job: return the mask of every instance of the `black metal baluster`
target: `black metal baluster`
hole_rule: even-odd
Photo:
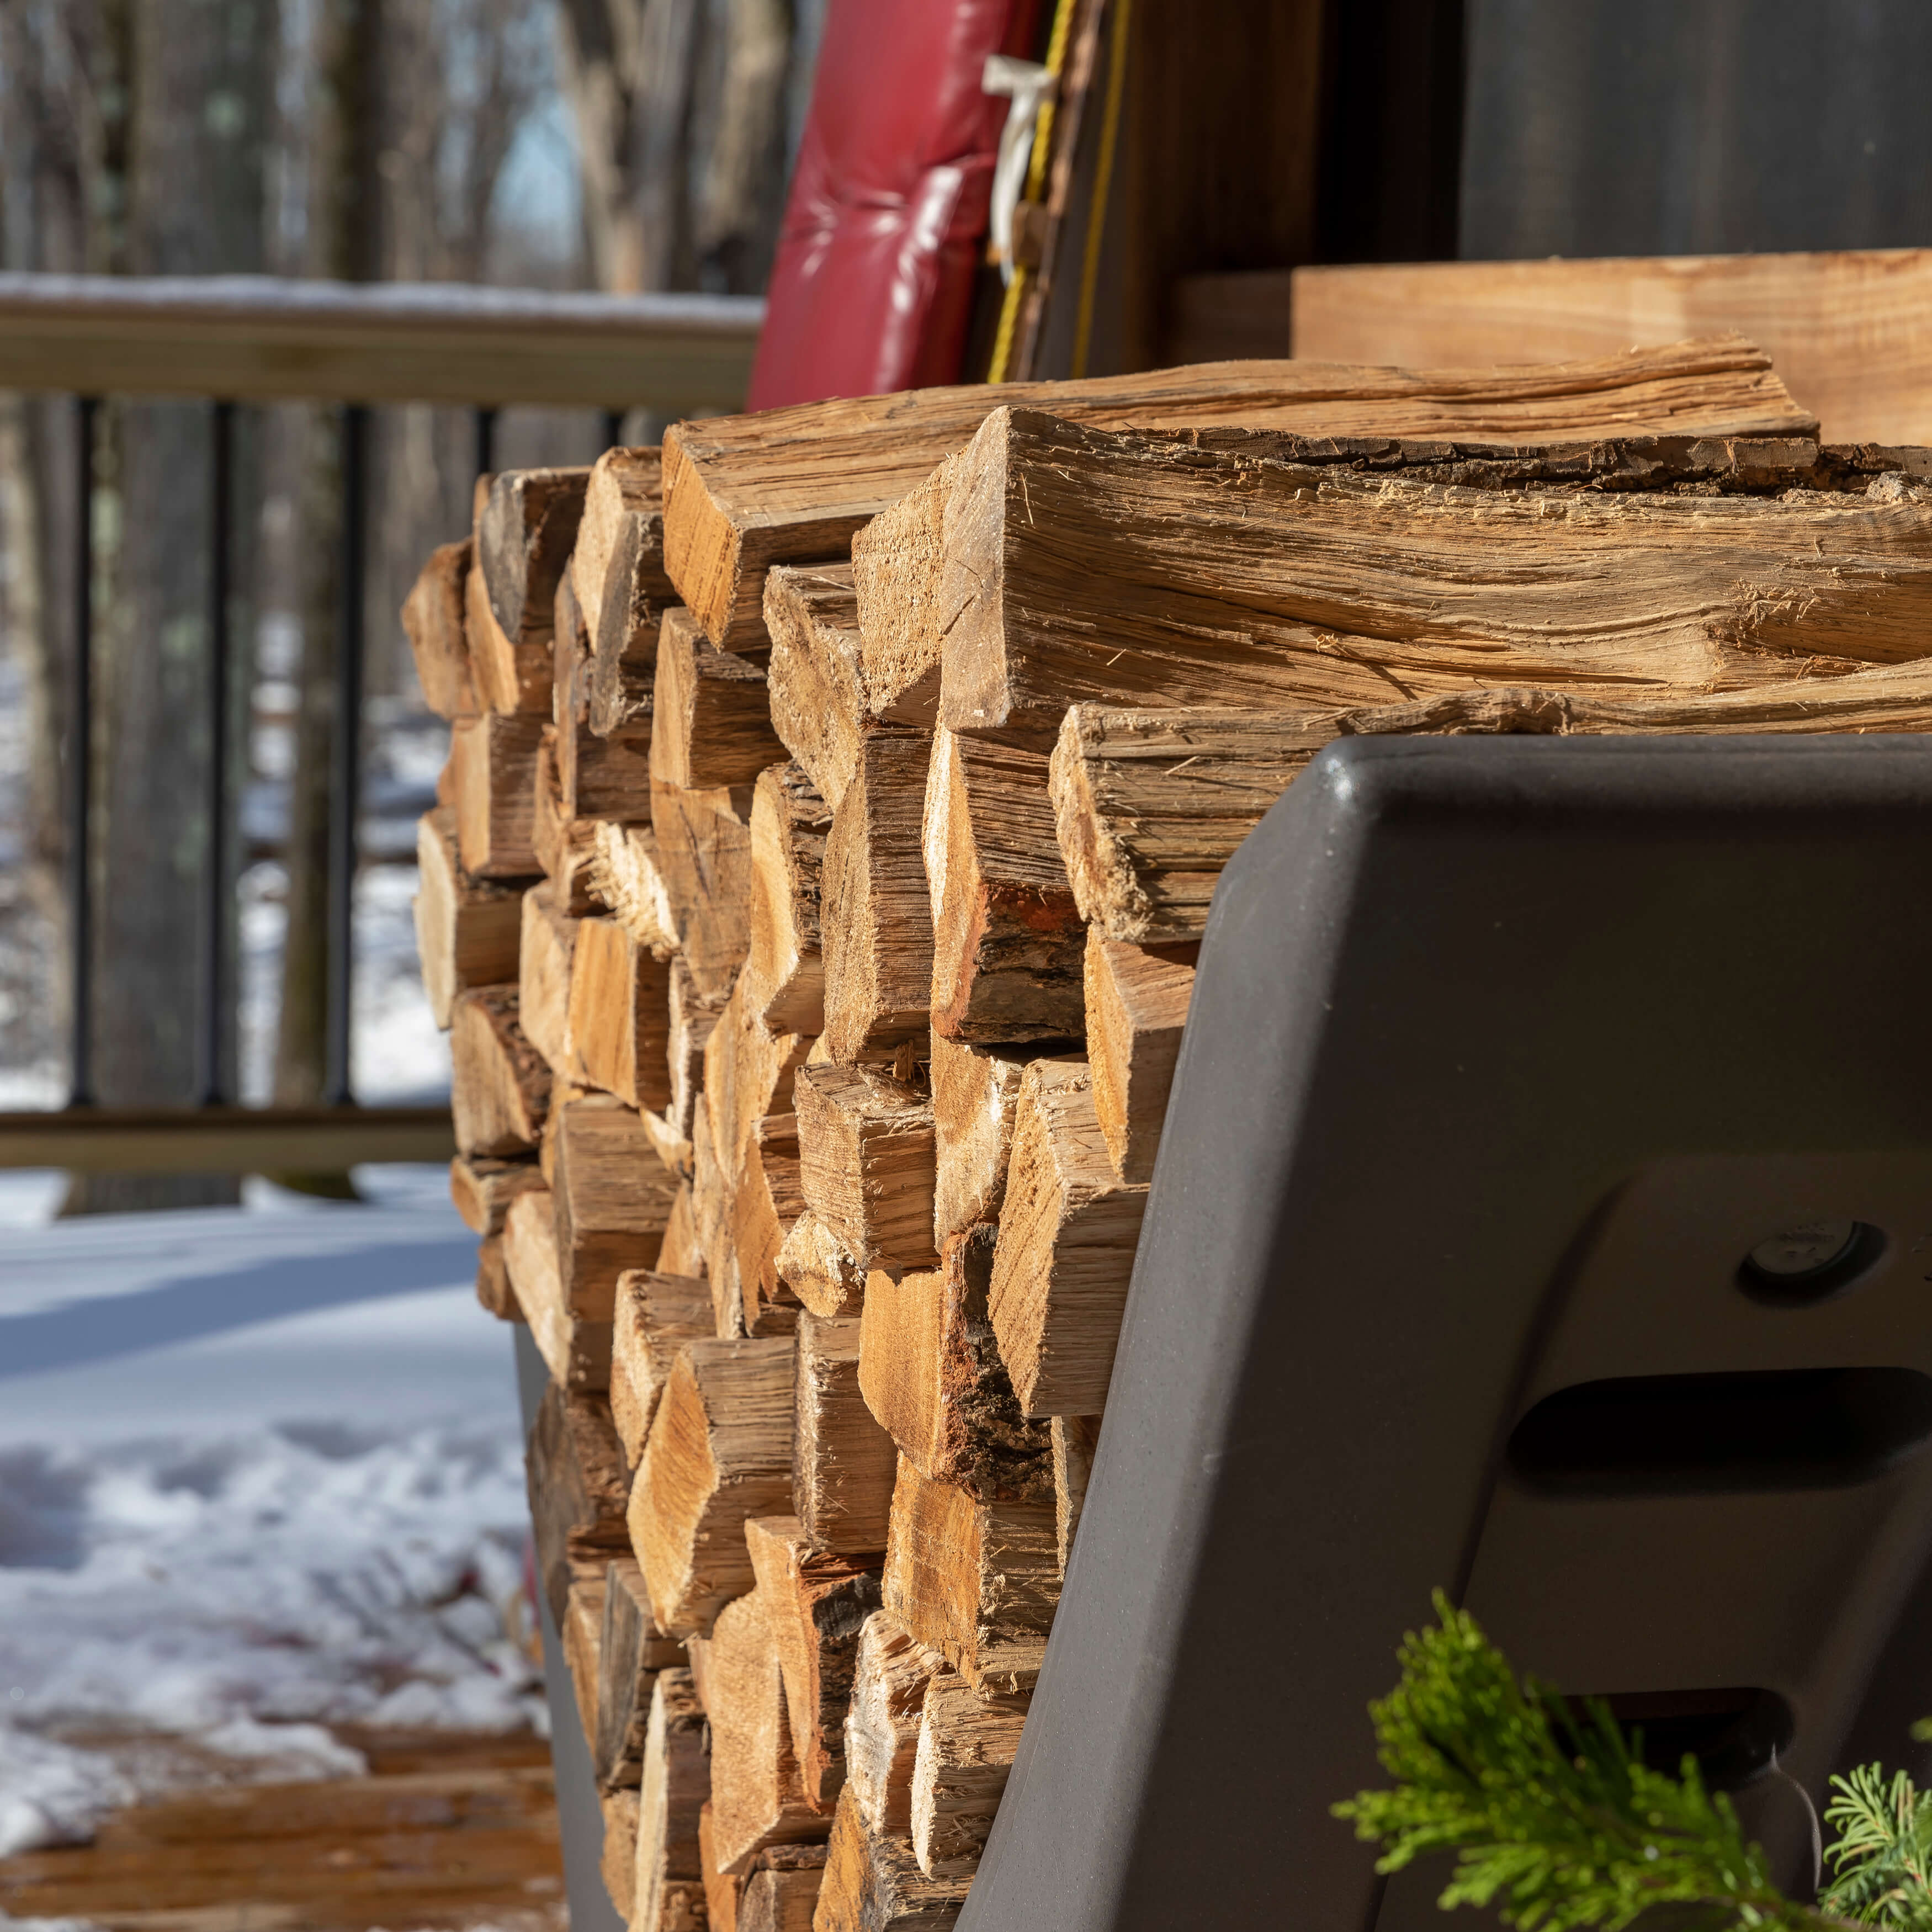
[[[340,452],[342,521],[332,780],[330,796],[326,1074],[326,1098],[332,1105],[352,1106],[352,1049],[354,892],[357,859],[363,674],[366,452],[370,411],[365,405],[349,404],[342,412]]]
[[[208,829],[205,910],[205,957],[202,1028],[202,1105],[226,1105],[232,1097],[224,1051],[232,978],[229,937],[232,902],[229,830],[229,785],[230,752],[232,472],[235,408],[231,402],[217,400],[212,406],[209,569],[208,744],[206,803]]]
[[[626,412],[620,410],[606,410],[603,413],[602,434],[603,446],[607,448],[619,446],[622,441]]]
[[[93,483],[98,398],[76,398],[76,474],[74,633],[67,749],[68,814],[67,883],[70,921],[71,1035],[69,1106],[80,1108],[94,1104],[92,1054],[92,862]]]
[[[478,406],[472,412],[476,476],[479,476],[493,472],[494,464],[494,449],[498,410],[494,406]]]

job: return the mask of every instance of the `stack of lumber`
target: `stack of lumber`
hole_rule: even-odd
[[[553,1376],[530,1454],[537,1556],[605,1796],[608,1882],[631,1926],[906,1932],[954,1922],[1012,1762],[1074,1540],[1210,897],[1239,841],[1323,744],[1357,733],[1921,730],[1932,721],[1932,462],[1918,450],[1825,450],[1761,355],[1733,338],[1563,367],[1428,374],[1295,363],[1226,364],[1087,382],[937,391],[678,424],[659,450],[612,450],[591,470],[499,476],[481,493],[475,537],[431,560],[408,610],[424,686],[455,721],[446,802],[424,821],[419,924],[427,981],[453,1040],[459,1204],[483,1239],[481,1298],[529,1328]]]

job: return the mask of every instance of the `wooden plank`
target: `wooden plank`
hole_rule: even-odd
[[[234,1173],[338,1171],[358,1162],[447,1161],[458,1150],[448,1108],[252,1108],[226,1106],[200,1108],[88,1108],[0,1113],[0,1169],[58,1168],[75,1172]]]
[[[130,278],[0,274],[0,389],[222,397],[242,400],[313,398],[366,403],[522,404],[679,411],[735,405],[742,394],[764,313],[761,301],[693,295],[606,296],[410,284],[352,285],[262,277]]]
[[[1510,364],[1610,356],[1634,342],[1661,343],[1736,330],[1764,350],[1796,403],[1818,418],[1822,438],[1835,442],[1932,443],[1932,249],[1907,248],[1851,251],[1300,268],[1294,272],[1290,308],[1293,356],[1386,364]]]

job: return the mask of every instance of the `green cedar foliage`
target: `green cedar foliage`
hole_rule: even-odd
[[[1437,1594],[1440,1627],[1406,1636],[1400,1652],[1402,1679],[1390,1695],[1370,1706],[1382,1762],[1395,1783],[1335,1807],[1362,1838],[1384,1846],[1377,1870],[1393,1874],[1429,1853],[1454,1852],[1457,1861],[1439,1904],[1492,1907],[1522,1932],[1618,1931],[1653,1906],[1673,1906],[1668,1922],[1702,1931],[1787,1928],[1814,1932],[1852,1924],[1932,1932],[1932,1796],[1921,1797],[1903,1773],[1886,1784],[1875,1766],[1832,1781],[1835,1795],[1825,1816],[1839,1834],[1828,1854],[1834,1874],[1816,1909],[1788,1900],[1771,1881],[1761,1849],[1745,1838],[1727,1798],[1707,1790],[1690,1756],[1676,1778],[1648,1768],[1607,1708],[1593,1702],[1576,1712],[1547,1688],[1518,1679],[1472,1618]]]

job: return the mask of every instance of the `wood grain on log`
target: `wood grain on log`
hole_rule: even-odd
[[[472,673],[465,624],[465,592],[472,560],[472,543],[467,538],[434,549],[405,599],[401,616],[424,701],[430,710],[446,719],[478,715],[484,706]]]
[[[525,1318],[509,1277],[502,1234],[484,1236],[479,1246],[478,1264],[474,1286],[478,1304],[487,1312],[500,1320],[522,1322]]]
[[[672,1098],[668,1049],[669,969],[615,918],[587,918],[579,923],[572,961],[569,1008],[569,1034],[576,1064],[585,1080],[636,1108],[664,1108]]]
[[[556,730],[554,724],[543,727],[533,772],[532,846],[559,909],[574,918],[602,909],[601,897],[593,878],[596,822],[566,814],[556,772]]]
[[[751,784],[765,766],[784,761],[788,754],[772,728],[765,668],[749,658],[712,645],[683,610],[674,608],[664,620],[656,652],[650,773],[659,782],[687,789],[706,789]]]
[[[614,1421],[628,1460],[634,1467],[640,1462],[649,1430],[678,1353],[687,1341],[710,1338],[715,1334],[709,1287],[702,1278],[656,1270],[627,1270],[619,1276],[614,1304],[610,1397]]]
[[[519,1021],[526,1036],[560,1078],[570,1078],[577,1071],[568,1025],[572,961],[579,922],[558,908],[552,885],[546,880],[523,894],[518,963]]]
[[[859,532],[852,542],[852,572],[861,642],[863,692],[867,709],[874,717],[897,716],[930,730],[937,720],[943,635],[937,614],[946,511],[962,456],[956,453],[938,464],[932,474]]]
[[[551,1078],[549,1066],[522,1033],[518,1021],[519,999],[514,987],[495,986],[473,989],[458,995],[452,1008],[451,1035],[452,1112],[458,1148],[465,1155],[504,1157],[526,1154],[536,1149],[550,1102]]]
[[[775,732],[828,804],[835,809],[854,772],[862,740],[875,726],[866,701],[851,566],[842,564],[808,568],[782,567],[772,570],[765,584],[764,609],[772,647],[766,668],[771,719]]]
[[[722,1000],[729,993],[749,943],[750,816],[754,794],[749,786],[693,790],[655,783],[651,809],[658,865],[670,907],[674,934],[695,986],[705,995]]]
[[[800,1316],[796,1329],[796,1431],[793,1464],[793,1511],[816,1546],[837,1555],[876,1560],[886,1546],[898,1460],[892,1441],[866,1404],[860,1383],[860,1323],[856,1314],[828,1318],[808,1312]]]
[[[750,824],[750,896],[748,952],[740,978],[746,1011],[774,1033],[815,1037],[824,1029],[824,982],[821,950],[820,890],[826,846],[832,823],[831,811],[800,765],[788,763],[765,770],[755,782]]]
[[[790,1112],[794,1076],[810,1049],[812,1040],[794,1034],[772,1032],[759,1018],[742,976],[705,1042],[703,1059],[703,1101],[711,1123],[713,1149],[728,1186],[735,1186],[758,1123],[768,1115]]]
[[[1082,1510],[1102,1419],[1096,1416],[1055,1416],[1052,1421],[1058,1558],[1061,1575],[1064,1576]]]
[[[476,530],[476,559],[483,575],[491,610],[506,637],[520,646],[535,640],[547,649],[551,640],[554,600],[577,536],[590,472],[587,468],[513,470],[495,476]]]
[[[608,1568],[598,1657],[595,1724],[586,1729],[595,1772],[602,1790],[635,1789],[640,1784],[652,1700],[657,1672],[684,1664],[682,1647],[656,1629],[640,1570],[634,1559],[627,1556],[613,1559]]]
[[[595,892],[634,941],[658,956],[668,957],[677,943],[668,895],[657,862],[655,833],[650,826],[599,822],[595,826],[590,875]]]
[[[930,1878],[920,1870],[908,1836],[902,1832],[887,1837],[868,1832],[848,1795],[842,1798],[834,1821],[813,1924],[815,1932],[945,1932],[956,1924],[968,1894],[968,1880]]]
[[[609,1387],[612,1339],[612,1322],[578,1318],[569,1310],[557,1253],[552,1194],[548,1189],[526,1190],[512,1203],[505,1225],[504,1254],[511,1282],[531,1330],[532,1338],[555,1383],[573,1392],[604,1392]]]
[[[864,1830],[872,1836],[909,1836],[911,1812],[911,1784],[924,1699],[930,1682],[947,1666],[938,1651],[919,1641],[895,1613],[884,1609],[868,1617],[862,1628],[855,1656],[854,1682],[846,1728],[847,1785],[839,1802],[842,1810],[850,1800]]]
[[[788,1234],[776,1262],[778,1274],[793,1289],[804,1308],[821,1318],[833,1318],[856,1308],[863,1290],[866,1270],[846,1250],[837,1234],[811,1209],[808,1204]]]
[[[514,641],[506,635],[491,608],[482,566],[473,562],[464,586],[464,625],[472,674],[478,695],[488,710],[503,715],[520,713],[548,718],[552,710],[552,643],[547,625],[541,636],[527,641]]]
[[[1094,1108],[1118,1178],[1132,1184],[1150,1182],[1192,990],[1197,946],[1144,948],[1108,939],[1096,926],[1090,931],[1086,949],[1087,1043]]]
[[[568,562],[568,574],[592,640],[598,637],[612,556],[636,520],[641,524],[651,586],[660,597],[668,597],[670,586],[662,572],[662,452],[654,446],[609,448],[590,466],[582,510]]]
[[[419,886],[412,904],[413,921],[425,990],[436,1024],[447,1030],[456,994],[470,988],[507,983],[517,977],[518,895],[514,887],[491,880],[470,878],[458,856],[454,808],[440,806],[419,820],[416,844]]]
[[[920,1869],[929,1876],[970,1880],[976,1869],[1017,1753],[1026,1712],[1023,1699],[982,1699],[962,1679],[949,1671],[932,1679],[924,1701],[912,1784],[910,1837]]]
[[[626,1465],[604,1400],[592,1393],[568,1390],[552,1381],[539,1401],[527,1445],[526,1473],[538,1576],[561,1634],[572,1583],[584,1564],[601,1585],[610,1561],[628,1554],[624,1514],[627,1484]]]
[[[689,1669],[668,1668],[660,1672],[653,1685],[640,1782],[636,1912],[631,1932],[705,1932],[704,1888],[698,1828],[700,1810],[708,1798],[710,1779],[707,1722]]]
[[[542,870],[534,843],[536,766],[544,718],[529,712],[507,716],[493,712],[474,718],[460,718],[452,725],[451,758],[459,855],[464,870],[475,878],[529,880]]]
[[[931,1076],[935,1142],[934,1245],[978,1222],[996,1220],[1004,1194],[1011,1141],[1012,1114],[1024,1068],[1037,1054],[1026,1049],[978,1047],[947,1040],[935,1032],[932,1039]]]
[[[676,1185],[658,1162],[635,1112],[600,1094],[566,1103],[556,1111],[552,1186],[555,1232],[566,1304],[580,1320],[613,1321],[618,1276],[629,1270],[650,1270],[656,1262]]]
[[[797,1071],[793,1089],[799,1124],[803,1195],[812,1210],[854,1258],[868,1268],[895,1269],[931,1267],[938,1258],[933,1240],[933,1190],[935,1172],[931,1098],[877,1067],[807,1064]]]
[[[544,1185],[538,1164],[530,1160],[506,1160],[458,1154],[450,1163],[450,1190],[452,1202],[466,1226],[485,1240],[501,1234],[512,1201],[524,1190]]]

